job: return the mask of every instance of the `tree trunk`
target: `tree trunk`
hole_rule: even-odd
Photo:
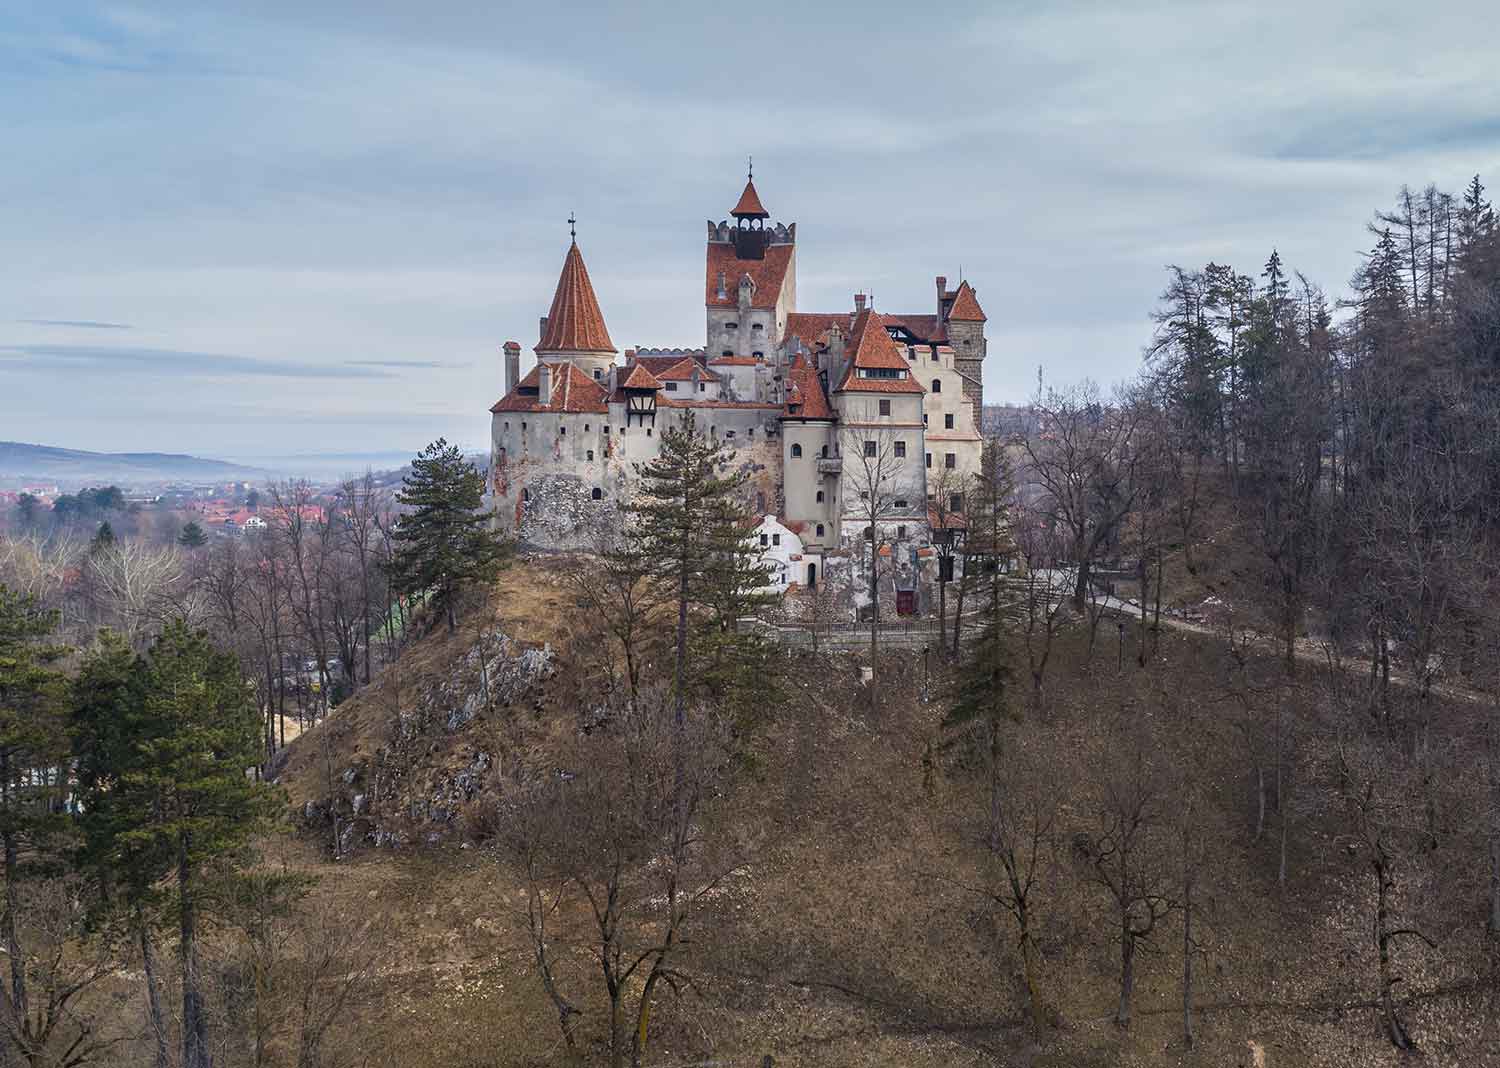
[[[952,650],[955,660],[960,655],[961,647],[961,633],[965,596],[968,583],[968,560],[965,556],[964,563],[964,570],[959,582],[952,633]]]
[[[1138,576],[1140,603],[1139,608],[1139,622],[1140,630],[1138,642],[1137,659],[1138,667],[1145,667],[1148,661],[1147,643],[1148,595],[1148,582],[1149,576],[1145,552],[1143,550],[1138,563]]]
[[[201,976],[196,939],[196,905],[192,866],[189,855],[190,842],[187,834],[179,836],[178,865],[180,920],[180,948],[182,975],[182,1006],[183,1049],[182,1068],[211,1068],[211,1052],[208,1044],[207,1021],[201,985]]]
[[[1185,869],[1183,885],[1183,935],[1182,1022],[1185,1047],[1191,1051],[1195,1042],[1193,1016],[1193,947],[1192,934],[1194,878],[1191,869],[1191,862],[1185,858]]]
[[[11,987],[8,1007],[16,1026],[26,1028],[29,1014],[25,958],[19,939],[17,923],[20,907],[19,897],[18,848],[15,831],[6,831],[3,836],[5,891],[5,910],[0,922],[3,926],[5,950],[9,958],[11,977]],[[0,757],[0,773],[3,777],[4,787],[8,795],[10,780],[9,754]],[[10,797],[5,797],[6,808],[13,803]]]
[[[875,534],[875,526],[873,521],[869,527],[870,533],[869,544],[871,553],[870,572],[871,617],[870,626],[871,676],[869,694],[869,707],[872,714],[878,712],[879,684],[878,638],[879,628],[878,559],[878,546]]]
[[[940,571],[938,584],[939,596],[939,650],[947,650],[946,589],[947,584],[941,577],[945,559],[940,557],[939,562]]]
[[[154,1068],[169,1068],[170,1058],[166,1025],[160,997],[159,982],[156,972],[155,957],[149,929],[142,913],[138,908],[135,913],[135,922],[141,951],[147,998],[149,1019],[155,1042]]]
[[[678,561],[679,571],[678,607],[674,675],[675,703],[675,724],[679,730],[685,726],[685,678],[687,655],[688,612],[689,592],[689,561]]]
[[[1388,895],[1392,885],[1386,866],[1380,858],[1379,848],[1377,844],[1377,858],[1373,865],[1377,881],[1377,912],[1375,930],[1379,964],[1379,1002],[1383,1025],[1393,1046],[1399,1050],[1405,1051],[1412,1048],[1412,1043],[1408,1032],[1396,1013],[1393,990],[1396,981],[1393,977],[1390,950],[1391,935],[1388,929]]]
[[[1123,915],[1121,927],[1121,985],[1119,1003],[1114,1023],[1122,1029],[1128,1029],[1130,1024],[1132,1003],[1133,999],[1135,940],[1131,932],[1128,915]]]

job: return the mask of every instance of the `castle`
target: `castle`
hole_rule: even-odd
[[[530,544],[554,548],[590,548],[601,524],[613,523],[637,484],[636,467],[655,458],[660,432],[692,415],[699,429],[725,444],[730,465],[746,474],[747,506],[765,517],[762,541],[794,531],[803,548],[789,581],[813,585],[823,557],[864,536],[874,516],[882,543],[918,551],[938,514],[961,513],[960,477],[978,470],[986,319],[973,288],[963,279],[953,290],[938,276],[934,312],[908,315],[876,312],[863,294],[855,294],[850,311],[797,311],[797,224],[773,224],[750,176],[728,220],[707,224],[705,285],[706,343],[703,350],[628,348],[620,361],[575,238],[569,247],[548,315],[541,319],[535,366],[522,378],[518,342],[504,344],[505,396],[492,406],[492,495],[502,526]]]

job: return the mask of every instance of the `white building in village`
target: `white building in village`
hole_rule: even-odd
[[[541,322],[535,363],[523,377],[519,343],[504,345],[505,395],[492,406],[492,491],[502,525],[527,543],[554,548],[588,548],[601,525],[612,525],[636,484],[636,465],[653,459],[661,431],[692,415],[701,429],[727,445],[733,466],[746,474],[746,505],[763,518],[755,537],[780,538],[787,553],[767,553],[786,585],[816,582],[823,553],[847,547],[867,526],[872,484],[880,502],[882,540],[924,544],[934,494],[954,489],[960,475],[978,470],[986,318],[967,280],[952,289],[938,276],[932,313],[877,313],[859,293],[846,312],[799,312],[796,305],[797,224],[773,224],[750,180],[726,222],[708,222],[705,277],[706,343],[703,349],[627,349],[621,357],[611,338],[576,240],[568,250],[550,309]]]

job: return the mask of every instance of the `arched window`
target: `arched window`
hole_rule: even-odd
[[[795,442],[791,447],[791,456],[794,458],[800,458],[802,455],[802,446]]]
[[[602,490],[596,487],[592,491],[591,496],[594,501],[602,500]]]
[[[816,533],[819,538],[823,537],[825,532],[825,528],[823,524],[818,524],[816,527]]]
[[[827,459],[829,451],[828,445],[824,444],[821,448],[821,456]]]
[[[825,496],[824,491],[820,490],[816,492],[816,502],[820,503],[824,502]]]
[[[595,459],[594,450],[587,450],[587,460],[592,461]]]
[[[932,380],[931,387],[931,392],[936,393],[941,392],[941,380],[936,378]]]
[[[521,492],[521,500],[524,502],[529,501],[530,497],[529,494],[529,489],[523,488]]]

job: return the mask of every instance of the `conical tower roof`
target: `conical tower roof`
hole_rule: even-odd
[[[545,333],[534,350],[538,354],[593,353],[613,353],[617,352],[610,338],[579,247],[575,240],[569,248],[547,319]]]
[[[737,218],[769,218],[769,213],[763,206],[753,183],[753,179],[749,179],[738,202],[730,214]]]

